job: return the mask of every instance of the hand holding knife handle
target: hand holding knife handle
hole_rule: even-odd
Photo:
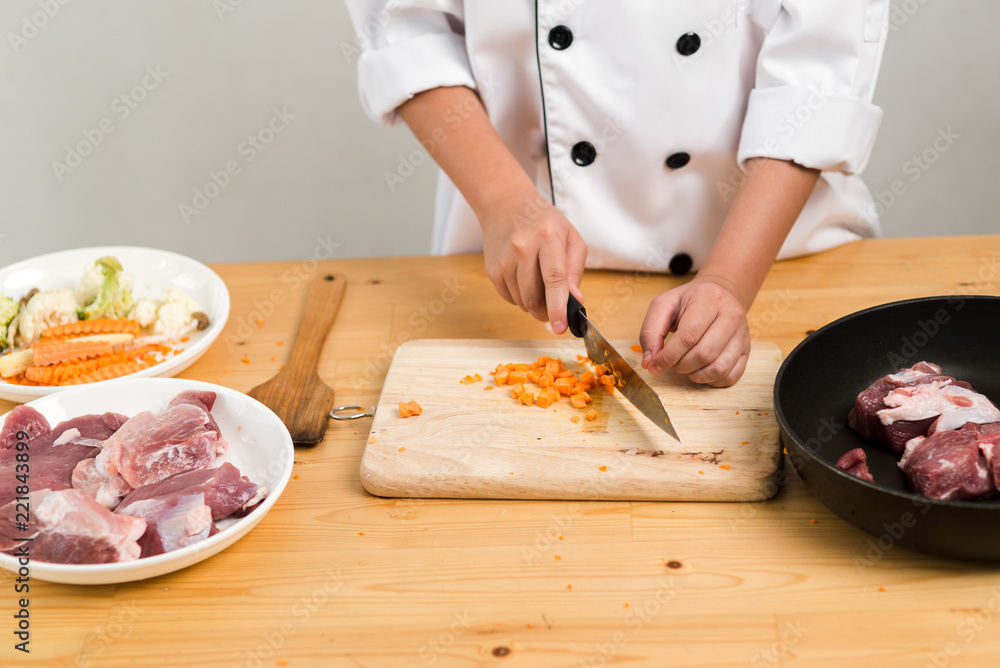
[[[587,325],[583,317],[587,314],[584,306],[570,293],[568,298],[567,313],[567,321],[569,329],[573,335],[579,338],[583,338],[587,331]]]

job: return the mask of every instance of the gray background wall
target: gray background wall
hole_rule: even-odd
[[[404,128],[384,129],[369,121],[359,108],[355,85],[355,39],[343,4],[335,0],[94,0],[61,4],[59,0],[5,0],[0,14],[0,264],[62,248],[116,243],[162,247],[209,261],[291,259],[329,252],[338,257],[420,254],[429,252],[435,169],[428,159],[391,193],[383,177],[417,146]],[[888,237],[997,232],[1000,95],[1000,42],[994,32],[1000,20],[1000,3],[983,0],[896,0],[876,101],[887,113],[866,179],[885,206],[882,223]],[[87,155],[67,155],[67,148],[82,142]],[[941,133],[952,136],[951,143],[934,140]],[[257,149],[247,139],[257,135]]]

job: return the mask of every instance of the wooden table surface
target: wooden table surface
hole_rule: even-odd
[[[31,655],[14,652],[14,575],[0,571],[0,666],[350,666],[378,667],[509,666],[822,666],[939,667],[1000,665],[1000,568],[930,558],[901,548],[885,548],[825,510],[790,470],[790,484],[772,500],[747,504],[416,500],[375,498],[364,491],[357,474],[370,422],[331,423],[324,443],[296,453],[295,477],[271,511],[249,535],[215,557],[168,576],[123,585],[84,587],[31,582]],[[375,403],[391,356],[398,344],[414,338],[549,338],[545,326],[498,299],[484,274],[481,256],[339,260],[329,264],[349,277],[346,296],[323,355],[319,374],[335,388],[339,403]],[[866,241],[774,266],[750,314],[753,337],[778,343],[786,355],[809,331],[849,312],[892,300],[938,294],[999,294],[1000,236]],[[225,332],[205,356],[182,375],[245,391],[277,372],[289,349],[309,278],[321,270],[313,257],[302,261],[214,266],[232,291],[232,312]],[[618,272],[588,272],[583,283],[589,313],[609,338],[635,338],[649,300],[680,279]]]

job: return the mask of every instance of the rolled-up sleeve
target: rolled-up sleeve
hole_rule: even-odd
[[[390,126],[400,121],[396,109],[416,94],[436,87],[453,86],[476,88],[465,47],[462,4],[460,0],[345,0],[361,52],[358,62],[358,85],[362,106],[371,119]]]
[[[868,162],[882,117],[882,110],[871,103],[888,29],[889,0],[781,0],[776,19],[766,34],[758,57],[754,88],[750,94],[739,146],[738,159],[742,166],[749,158],[766,157],[793,161],[806,167],[852,174],[861,172]]]

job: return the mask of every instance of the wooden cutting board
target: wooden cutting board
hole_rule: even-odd
[[[576,363],[576,356],[586,354],[581,340],[545,341],[428,339],[408,342],[397,349],[387,375],[361,465],[362,485],[374,495],[394,497],[709,501],[746,501],[767,499],[777,491],[773,476],[781,461],[778,429],[773,410],[773,384],[782,356],[776,344],[754,341],[745,375],[735,386],[723,389],[698,386],[669,371],[655,379],[639,367],[640,354],[630,350],[630,342],[611,342],[662,398],[682,442],[677,443],[635,409],[619,392],[591,391],[597,418],[590,422],[564,398],[552,407],[521,406],[506,386],[496,387],[490,372],[500,363],[530,363],[543,355],[560,359],[577,374],[588,368]],[[423,409],[422,415],[401,419],[398,403],[414,399]],[[468,385],[459,382],[468,374],[479,373],[485,380]]]

